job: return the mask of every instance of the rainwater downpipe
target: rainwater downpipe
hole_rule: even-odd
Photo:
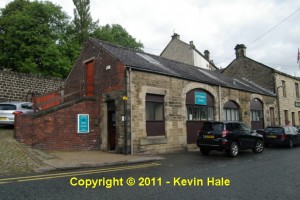
[[[283,85],[278,86],[276,88],[277,96],[277,100],[278,114],[279,122],[279,126],[281,126],[281,117],[280,108],[280,104],[279,100],[280,102],[279,93],[279,88],[283,88]]]
[[[132,100],[131,96],[132,98],[131,91],[131,68],[128,69],[129,82],[128,93],[130,104],[130,126],[129,124],[130,130],[130,140],[131,152],[132,156],[134,152],[133,151],[134,147],[133,149],[133,141],[132,126]]]
[[[218,91],[219,105],[219,121],[221,121],[222,112],[221,105],[221,86],[218,86]]]

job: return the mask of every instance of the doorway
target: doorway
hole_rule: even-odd
[[[115,107],[115,103],[114,101],[111,101],[107,102],[107,124],[108,122],[107,126],[108,130],[107,129],[108,137],[108,150],[110,151],[114,151],[116,148],[116,124]]]
[[[94,96],[94,61],[89,61],[91,62],[86,63],[86,96]]]
[[[270,118],[271,126],[275,126],[275,111],[274,107],[270,107]]]

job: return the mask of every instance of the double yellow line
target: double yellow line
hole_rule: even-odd
[[[57,173],[29,176],[20,177],[6,178],[0,179],[0,185],[3,184],[7,184],[11,183],[20,182],[34,181],[51,179],[68,177],[75,176],[89,175],[91,174],[104,173],[117,171],[128,170],[143,168],[159,166],[162,164],[156,163],[147,163],[149,164],[144,164],[132,165],[115,167],[99,169],[88,170],[84,171],[68,172]]]

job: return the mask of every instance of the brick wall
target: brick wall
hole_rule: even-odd
[[[98,104],[95,98],[91,98],[89,99],[82,99],[72,103],[58,107],[48,109],[47,112],[42,111],[33,115],[20,115],[16,116],[15,129],[15,138],[19,141],[38,148],[43,149],[71,150],[76,149],[83,149],[87,150],[94,149],[99,149],[101,143],[98,110]],[[89,114],[90,120],[90,132],[86,134],[81,133],[77,133],[77,114]]]
[[[63,86],[64,80],[56,78],[48,78],[36,75],[6,71],[0,71],[0,102],[16,100],[17,101],[30,101],[30,93],[34,92],[38,94],[42,94],[46,93],[50,91],[56,90]]]
[[[94,61],[95,77],[95,95],[103,101],[99,102],[99,106],[100,129],[102,141],[101,150],[108,150],[109,146],[108,141],[108,137],[109,135],[107,125],[107,102],[111,101],[115,101],[116,113],[116,135],[117,139],[116,143],[116,152],[123,152],[124,140],[124,122],[122,122],[121,116],[124,115],[124,105],[122,100],[122,96],[125,95],[125,68],[123,64],[117,59],[96,43],[90,40],[84,43],[84,47],[77,61],[69,75],[65,83],[66,93],[72,92],[80,90],[85,94],[86,66],[86,62],[90,61]]]
[[[124,124],[121,120],[121,116],[124,112],[123,106],[122,95],[124,95],[125,83],[125,68],[123,64],[102,48],[97,44],[89,39],[84,45],[83,49],[75,64],[65,82],[65,94],[73,92],[81,91],[81,95],[84,95],[86,91],[86,63],[91,61],[94,63],[95,95],[92,100],[85,98],[84,102],[76,102],[72,101],[66,104],[62,104],[37,113],[32,116],[21,115],[16,117],[15,132],[15,136],[17,140],[36,147],[44,149],[100,149],[107,150],[107,140],[108,136],[107,125],[107,101],[115,101],[116,107],[116,124],[117,144],[116,151],[122,151],[124,140]],[[90,134],[77,134],[77,114],[83,114],[90,114]],[[79,95],[76,99],[80,99]]]

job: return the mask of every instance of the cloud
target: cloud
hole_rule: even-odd
[[[199,51],[209,50],[212,58],[217,65],[224,68],[235,58],[234,48],[236,44],[245,44],[247,47],[247,56],[262,63],[274,68],[281,66],[282,71],[286,73],[293,74],[299,70],[296,60],[297,51],[300,44],[300,25],[298,21],[300,14],[300,10],[283,22],[281,21],[300,8],[300,2],[297,0],[287,0],[283,1],[279,0],[230,0],[226,1],[222,0],[156,0],[149,1],[137,0],[128,0],[124,1],[116,0],[90,0],[91,13],[94,20],[99,19],[101,25],[117,23],[123,26],[131,35],[144,44],[146,53],[147,52],[159,55],[171,39],[171,35],[175,32],[181,35],[181,40],[187,43],[192,40]],[[52,2],[62,6],[65,11],[71,16],[73,15],[73,4],[72,0],[52,0]],[[0,7],[4,7],[8,0],[1,0]],[[261,36],[276,25],[279,25],[262,37]]]

